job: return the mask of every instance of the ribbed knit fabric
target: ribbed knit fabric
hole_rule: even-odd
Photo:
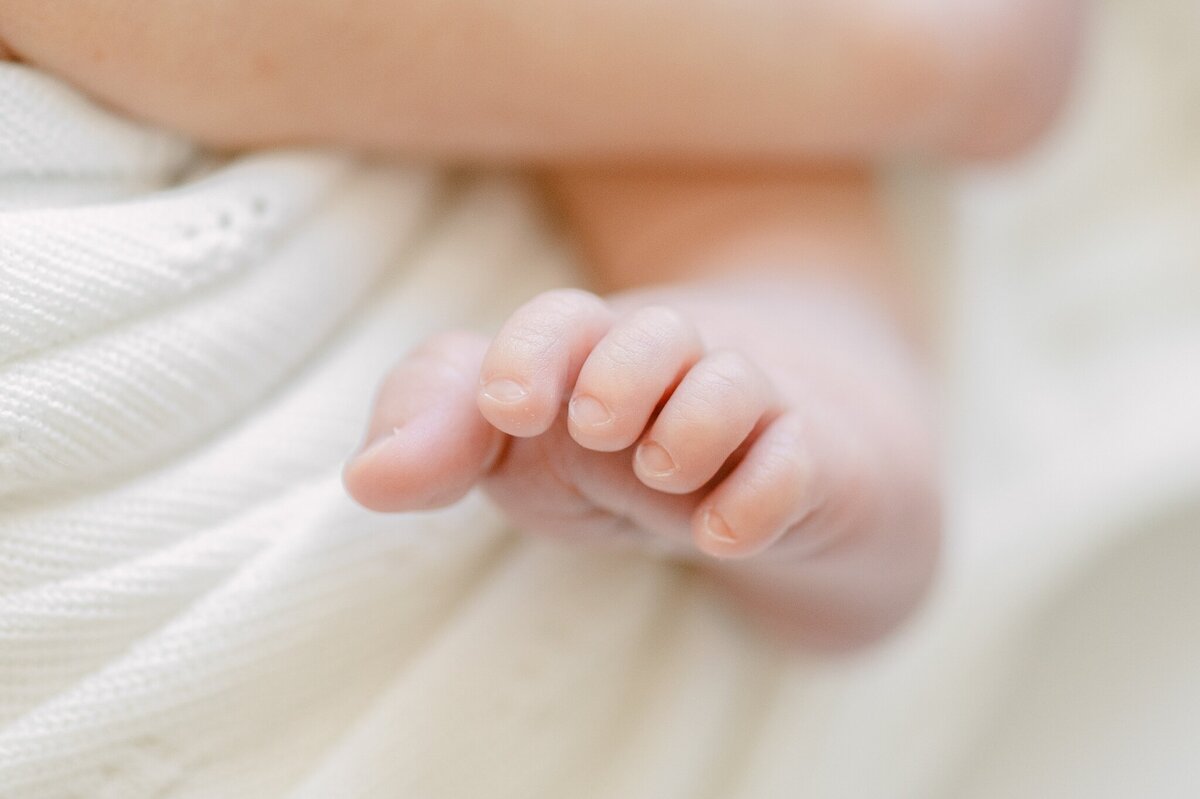
[[[663,777],[688,795],[727,765],[708,756],[742,696],[758,694],[750,665],[768,656],[729,625],[727,613],[683,575],[650,560],[517,543],[476,499],[446,513],[388,517],[361,512],[340,491],[340,463],[357,438],[374,386],[388,364],[425,334],[456,324],[494,324],[520,301],[564,278],[564,260],[519,187],[495,180],[451,187],[424,171],[369,168],[340,156],[284,152],[209,164],[172,138],[122,123],[35,72],[5,65],[0,76],[5,123],[0,145],[0,358],[0,797],[528,796],[561,792],[604,773],[651,708],[709,729]],[[638,757],[675,744],[651,739]],[[681,679],[691,653],[702,667]]]
[[[949,541],[943,579],[925,611],[894,639],[848,662],[779,655],[690,573],[653,558],[555,546],[513,534],[477,496],[446,512],[385,516],[358,510],[340,490],[340,461],[355,446],[375,383],[393,360],[428,333],[462,324],[488,327],[532,293],[570,278],[564,256],[521,185],[499,178],[452,184],[427,171],[369,166],[338,155],[292,152],[214,161],[174,138],[121,121],[33,70],[0,64],[0,721],[0,796],[4,799],[505,799],[875,799],[1050,796],[1198,795],[1195,718],[1200,718],[1198,591],[1200,497],[1200,311],[1195,214],[1200,154],[1178,126],[1187,109],[1182,56],[1152,44],[1182,21],[1132,5],[1102,29],[1085,98],[1057,145],[1007,179],[976,178],[956,188],[966,232],[949,288]],[[1156,62],[1156,82],[1120,80]],[[1122,159],[1140,151],[1158,155],[1122,172]]]

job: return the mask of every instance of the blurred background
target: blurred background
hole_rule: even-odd
[[[1200,2],[1100,2],[1090,22],[1079,85],[1052,136],[1020,163],[961,175],[956,183],[955,288],[950,295],[950,361],[957,376],[950,406],[959,410],[954,457],[956,555],[966,567],[956,577],[984,597],[993,579],[1005,601],[1029,607],[1015,633],[1000,700],[954,792],[957,796],[1188,796],[1200,791],[1200,55]]]

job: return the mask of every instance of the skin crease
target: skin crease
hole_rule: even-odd
[[[216,148],[327,142],[441,160],[540,166],[547,191],[607,299],[580,294],[539,299],[567,321],[549,331],[517,315],[494,341],[464,332],[436,339],[405,358],[380,391],[364,451],[347,466],[346,487],[366,506],[393,511],[441,506],[480,483],[521,527],[556,535],[626,539],[669,549],[710,574],[784,640],[841,650],[876,640],[912,611],[930,584],[940,537],[935,430],[922,337],[922,313],[890,241],[869,167],[852,165],[899,152],[992,156],[1018,151],[1045,129],[1067,88],[1080,3],[1070,0],[953,0],[664,3],[651,18],[644,3],[517,0],[508,3],[371,0],[179,0],[0,0],[0,38],[16,57],[61,76],[125,112],[179,129]],[[653,352],[679,352],[678,381],[654,385],[650,367],[611,373],[607,386],[643,385],[638,397],[661,415],[629,423],[631,441],[591,438],[567,418],[566,403],[593,347],[640,312],[675,320]],[[637,460],[636,440],[661,434],[677,394],[680,408],[700,408],[668,443],[678,451],[688,439],[711,444],[692,457],[711,460],[687,484],[658,480]],[[479,390],[488,373],[546,374],[551,366],[568,370],[524,404],[498,406]],[[705,519],[715,500],[739,523],[735,543],[705,537]],[[512,342],[578,340],[570,367]],[[698,363],[726,378],[724,393],[701,393]],[[775,497],[788,512],[766,520]]]

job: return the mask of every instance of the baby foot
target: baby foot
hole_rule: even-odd
[[[346,468],[350,493],[369,508],[392,511],[437,507],[457,500],[478,481],[521,529],[557,536],[639,542],[697,559],[764,616],[810,640],[870,637],[893,622],[915,601],[930,573],[937,530],[929,433],[906,361],[890,335],[837,294],[764,283],[752,288],[712,285],[634,294],[607,301],[583,291],[549,291],[517,310],[491,342],[465,333],[436,337],[396,367],[379,394],[366,447]]]

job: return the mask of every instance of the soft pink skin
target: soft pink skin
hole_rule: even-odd
[[[456,333],[429,341],[395,368],[378,397],[365,450],[346,467],[346,484],[357,501],[380,511],[402,511],[448,505],[478,481],[520,529],[562,538],[646,543],[701,563],[784,636],[813,646],[844,647],[875,639],[908,613],[925,590],[935,561],[939,531],[931,431],[910,357],[858,296],[822,285],[767,276],[622,295],[609,302],[576,289],[547,292],[516,311],[495,339]],[[587,394],[610,409],[612,420],[589,426],[572,417],[568,400]],[[638,455],[649,440],[666,448],[678,469],[655,475]],[[501,377],[522,384],[528,393],[518,399],[489,397],[486,385]],[[692,320],[704,319],[702,335]]]
[[[1080,0],[659,0],[651,4],[634,0],[274,0],[0,0],[0,40],[17,55],[125,111],[223,148],[321,142],[451,160],[553,165],[585,162],[794,164],[820,158],[873,159],[884,153],[999,155],[1022,148],[1046,127],[1065,91],[1077,37]]]

